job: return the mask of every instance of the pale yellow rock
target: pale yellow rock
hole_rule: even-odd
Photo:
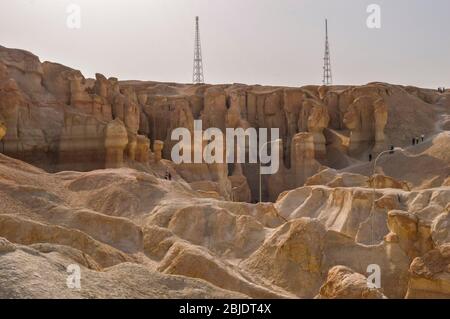
[[[0,118],[0,141],[6,134],[6,126],[2,120]]]
[[[307,219],[297,219],[283,225],[271,236],[267,239],[261,247],[245,261],[245,268],[252,272],[260,275],[271,280],[275,284],[284,288],[300,297],[312,298],[318,291],[322,280],[321,270],[323,242],[325,234],[325,229],[318,221]]]
[[[161,161],[162,157],[162,152],[164,145],[164,143],[163,142],[159,140],[155,140],[153,144],[154,159],[155,163]]]
[[[233,201],[244,202],[251,202],[251,191],[248,184],[247,178],[243,175],[242,168],[240,163],[236,163],[234,168],[233,175],[228,177],[231,182],[232,192],[232,197]]]
[[[391,188],[402,189],[408,191],[410,190],[410,187],[407,182],[403,181],[398,181],[395,179],[391,177],[378,174],[372,176],[371,177],[368,182],[368,186],[373,187],[378,189],[383,188]]]
[[[389,212],[388,217],[388,227],[391,233],[386,236],[386,241],[391,242],[397,242],[400,246],[408,255],[412,257],[416,257],[419,253],[416,248],[414,244],[418,239],[419,235],[418,230],[418,221],[417,217],[413,215],[403,211],[398,210],[394,210]]]
[[[96,74],[95,79],[85,78],[80,71],[52,62],[42,62],[30,52],[0,47],[0,163],[0,298],[199,298],[294,297],[349,298],[380,297],[379,292],[366,291],[364,284],[368,265],[377,263],[382,271],[382,293],[389,298],[420,297],[448,297],[448,218],[450,157],[448,123],[449,95],[431,90],[376,82],[361,86],[306,86],[294,88],[239,84],[197,85],[143,81],[122,81]],[[203,119],[203,128],[278,128],[280,140],[279,172],[262,178],[260,188],[258,164],[175,164],[170,161],[172,146],[171,133],[176,128],[185,127],[192,133],[194,120]],[[67,265],[74,263],[81,265],[83,289],[78,291],[66,289]],[[406,150],[384,155],[377,162],[376,177],[368,155],[376,156],[390,145],[401,147]],[[423,135],[425,140],[411,147],[411,138]],[[167,170],[172,174],[172,181],[163,180]],[[245,203],[258,201],[260,189],[263,203]]]
[[[411,263],[410,270],[411,276],[407,293],[406,298],[414,299],[431,298],[439,298],[446,299],[450,298],[450,245],[446,244],[434,250],[430,251],[422,257],[418,257]]]
[[[450,204],[447,204],[445,211],[434,220],[431,226],[432,238],[436,246],[438,246],[446,244],[450,244]]]
[[[149,159],[150,145],[150,141],[147,137],[142,135],[138,135],[137,137],[136,156],[135,154],[136,161],[143,163],[148,163]]]
[[[105,141],[106,156],[106,160],[105,166],[108,168],[115,168],[123,166],[123,157],[125,148],[128,144],[128,134],[126,128],[123,123],[120,119],[115,119],[117,120],[112,121],[106,126]]]
[[[166,274],[172,274],[181,275],[193,278],[203,279],[221,288],[232,291],[240,292],[253,298],[292,298],[295,296],[280,289],[268,286],[264,286],[264,281],[252,278],[251,275],[230,264],[218,261],[214,256],[201,249],[192,247],[182,244],[174,244],[160,264],[158,270]]]
[[[318,158],[324,158],[326,155],[326,149],[325,145],[326,141],[324,136],[323,131],[329,124],[330,118],[326,106],[320,104],[316,104],[312,109],[310,114],[308,118],[308,131],[312,133],[314,141],[315,155]]]
[[[363,275],[355,272],[350,268],[343,266],[335,266],[329,270],[326,281],[320,289],[320,294],[315,298],[320,299],[384,299],[386,298],[381,291],[381,289],[373,288],[369,288],[367,278]]]

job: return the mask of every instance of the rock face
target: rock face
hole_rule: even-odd
[[[318,221],[303,219],[299,219],[286,224],[270,237],[266,241],[245,263],[246,268],[266,278],[271,278],[279,286],[283,287],[301,297],[311,298],[318,289],[322,280],[321,269],[323,244],[325,233],[323,226]]]
[[[304,184],[309,177],[315,174],[320,170],[321,166],[315,158],[315,150],[314,135],[311,133],[302,132],[295,135],[292,140],[290,153],[291,155],[291,169],[286,169],[283,164],[283,154],[280,154],[280,164],[281,166],[278,172],[268,178],[270,186],[269,187],[269,198],[274,201],[285,188],[287,184],[290,190],[291,189],[298,187]]]
[[[367,283],[367,278],[363,275],[355,272],[350,268],[343,266],[336,266],[329,270],[326,282],[324,284],[320,289],[320,294],[315,298],[320,299],[384,299],[386,298],[379,289],[369,287]]]
[[[341,298],[407,298],[450,297],[449,270],[450,135],[448,131],[449,103],[446,95],[431,90],[377,83],[360,86],[310,86],[291,88],[236,84],[196,85],[142,81],[121,81],[98,74],[92,79],[86,78],[78,71],[56,63],[43,62],[28,51],[0,48],[0,297],[53,298]],[[272,150],[279,146],[279,171],[270,175],[260,175],[260,163],[176,163],[170,160],[172,148],[177,142],[170,137],[174,129],[183,127],[193,134],[195,120],[202,120],[203,128],[264,129],[278,128],[280,139],[268,144]],[[66,289],[67,265],[79,265],[82,272],[82,290]],[[367,281],[372,276],[371,269],[380,269],[381,289],[368,288]],[[375,168],[373,159],[391,144],[405,149],[379,157]],[[418,145],[410,146],[412,137],[426,135]],[[217,149],[218,154],[226,154],[227,149]],[[185,151],[193,152],[192,142]],[[251,150],[246,146],[245,151],[247,158]],[[169,171],[172,178],[164,178]]]
[[[450,244],[450,204],[448,204],[444,212],[436,218],[431,226],[431,234],[433,241],[438,245]]]
[[[430,227],[429,223],[426,232],[430,243],[420,256],[414,259],[410,266],[410,272],[411,276],[406,297],[407,298],[450,298],[450,247],[448,234],[449,230],[448,219],[450,205],[447,204],[444,212],[436,217]],[[420,234],[425,233],[422,231]]]
[[[247,179],[243,174],[241,166],[239,163],[237,163],[233,172],[232,176],[228,177],[231,182],[232,192],[232,197],[234,201],[243,202],[251,202],[251,191]]]
[[[154,155],[154,159],[156,163],[160,161],[162,158],[162,152],[164,145],[163,141],[155,140],[153,146]]]
[[[1,118],[0,120],[0,141],[6,134],[6,126],[3,120]]]
[[[56,246],[33,245],[32,247],[13,244],[0,237],[0,266],[2,270],[0,298],[36,298],[40,299],[81,298],[188,298],[247,298],[245,295],[221,289],[204,281],[179,276],[167,275],[162,273],[134,263],[124,263],[100,272],[93,269],[93,264],[87,264],[80,267],[82,276],[81,289],[67,289],[67,266],[88,259],[85,255]],[[35,274],[39,274],[38,280]]]
[[[115,120],[110,122],[106,127],[105,139],[106,159],[106,168],[117,168],[123,166],[123,156],[125,148],[129,145],[128,136],[127,130],[124,124],[119,118]]]
[[[421,257],[415,258],[410,267],[411,278],[409,282],[408,291],[406,297],[411,299],[418,298],[443,298],[447,299],[450,298],[450,245],[446,244],[428,252],[428,253]]]
[[[143,163],[147,163],[149,162],[150,148],[150,139],[143,135],[138,135],[137,138],[136,154],[135,158],[137,162]]]
[[[403,250],[412,258],[421,255],[425,253],[433,248],[433,244],[431,240],[431,235],[430,226],[428,223],[420,222],[418,218],[413,214],[403,211],[395,210],[388,213],[388,227],[390,232],[385,239],[388,242],[393,242],[398,243]]]
[[[315,150],[314,135],[310,133],[300,133],[295,135],[292,142],[291,161],[292,165],[291,170],[293,174],[293,188],[303,185],[307,178],[317,172],[319,168],[319,164],[315,159]]]
[[[326,158],[326,140],[323,131],[326,127],[327,129],[330,119],[326,106],[320,104],[316,104],[311,108],[311,112],[308,118],[308,124],[307,122],[308,129],[313,135],[315,154],[317,158]]]
[[[175,128],[184,127],[193,132],[193,120],[203,120],[203,129],[214,127],[224,130],[228,128],[278,128],[283,150],[280,171],[276,178],[262,177],[262,199],[274,201],[282,192],[303,185],[306,179],[318,171],[310,165],[315,160],[332,168],[340,169],[368,156],[371,151],[375,155],[392,143],[409,145],[411,136],[426,134],[435,129],[435,114],[426,103],[442,104],[438,93],[410,87],[404,88],[381,83],[373,83],[358,87],[326,87],[308,86],[300,88],[249,86],[240,84],[211,86],[207,85],[197,86],[134,81],[121,81],[97,73],[94,79],[87,79],[77,70],[52,62],[41,63],[37,57],[29,52],[0,47],[0,114],[7,129],[1,147],[2,153],[31,162],[49,171],[74,170],[86,171],[105,167],[107,151],[104,147],[106,127],[111,120],[120,119],[124,124],[129,138],[123,156],[127,166],[137,162],[147,164],[151,156],[157,162],[171,157],[171,149],[176,142],[171,140],[171,133]],[[233,176],[234,167],[220,167],[216,165],[207,169],[213,173],[202,175],[203,180],[191,179],[187,182],[205,185],[216,183],[217,187],[206,187],[206,191],[218,191],[219,196],[230,199],[239,179]],[[244,164],[241,169],[250,190],[250,202],[259,200],[259,178],[256,164]],[[294,154],[299,132],[312,134],[314,153],[308,164],[300,163],[306,155]],[[420,120],[421,125],[412,130],[402,124],[410,106],[418,111],[406,121]],[[186,176],[199,169],[183,166],[178,171]],[[143,136],[148,138],[159,150],[148,150]],[[302,166],[303,176],[291,177]],[[159,145],[160,140],[165,146],[160,153]],[[245,195],[236,199],[249,199],[245,189]]]

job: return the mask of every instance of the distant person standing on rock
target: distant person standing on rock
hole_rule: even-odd
[[[373,161],[372,160],[372,155],[370,152],[369,157],[369,162]]]
[[[171,180],[171,175],[169,171],[170,170],[166,170],[165,177],[166,180]]]
[[[421,141],[424,142],[425,135],[423,133],[421,136]]]

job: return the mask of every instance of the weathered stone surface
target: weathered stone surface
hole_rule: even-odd
[[[450,204],[447,204],[444,212],[436,218],[435,218],[431,227],[431,234],[434,244],[438,246],[450,243]]]
[[[407,212],[402,211],[398,210],[394,210],[389,212],[388,217],[388,226],[390,233],[386,236],[385,240],[388,242],[394,242],[399,243],[400,247],[411,257],[415,257],[420,253],[415,246],[415,242],[419,240],[418,224],[418,220],[416,216]]]
[[[447,299],[450,298],[450,245],[444,244],[438,248],[429,252],[421,257],[417,257],[411,264],[410,269],[411,277],[409,283],[408,291],[405,297],[410,299],[419,298],[443,298]]]
[[[307,297],[311,298],[319,290],[322,279],[321,271],[322,253],[325,231],[324,227],[317,220],[303,219],[298,219],[282,225],[273,235],[269,237],[257,251],[245,261],[245,268],[252,272],[271,280],[277,285],[284,288],[300,297]]]
[[[247,179],[243,174],[241,165],[238,162],[235,166],[232,176],[228,177],[231,183],[232,191],[232,197],[233,201],[244,202],[251,202],[251,191]]]
[[[320,294],[315,298],[320,299],[384,299],[386,298],[379,289],[369,287],[367,283],[367,278],[363,275],[355,272],[350,268],[343,266],[335,266],[329,270],[326,281],[320,289]]]
[[[167,275],[145,266],[133,263],[123,263],[100,272],[81,265],[81,289],[67,289],[67,266],[80,262],[73,254],[68,256],[65,250],[58,250],[54,245],[43,250],[39,247],[33,246],[33,248],[20,245],[14,245],[0,238],[0,247],[7,248],[2,251],[0,258],[0,268],[2,272],[0,279],[0,298],[36,298],[40,299],[83,298],[89,299],[96,298],[180,298],[248,298],[246,295],[225,290],[201,280],[179,276]]]
[[[326,155],[326,148],[325,146],[326,142],[325,137],[323,131],[329,124],[330,119],[327,108],[323,105],[317,104],[312,107],[311,112],[308,118],[307,127],[308,125],[308,131],[312,133],[314,141],[315,155],[318,158],[324,158]]]
[[[150,141],[147,137],[142,135],[138,135],[137,137],[136,156],[135,154],[136,161],[143,163],[148,163],[149,161],[150,145]]]
[[[1,117],[0,120],[0,142],[6,134],[6,129],[7,129],[3,119]]]
[[[164,145],[163,141],[155,140],[153,144],[154,160],[156,163],[160,161],[162,158],[162,152]]]
[[[292,186],[297,187],[303,185],[307,178],[313,175],[318,171],[319,167],[318,163],[315,159],[315,151],[314,136],[310,133],[299,133],[294,136],[292,143],[291,160],[291,170],[293,182]]]
[[[410,187],[407,182],[403,181],[398,181],[391,177],[378,174],[374,174],[368,181],[368,186],[373,187],[379,189],[385,188],[389,188],[402,189],[408,191],[410,190]]]
[[[203,298],[209,297],[262,298],[282,297],[359,298],[448,297],[448,216],[450,159],[448,125],[448,97],[432,90],[378,83],[361,86],[308,86],[292,88],[237,84],[197,85],[143,81],[123,81],[97,73],[94,80],[85,78],[79,71],[51,62],[42,63],[32,53],[0,47],[0,272],[1,295],[8,297],[74,297],[91,298],[114,297],[154,297]],[[259,163],[174,164],[170,159],[172,147],[171,133],[175,128],[185,127],[192,133],[194,120],[203,119],[203,128],[279,128],[279,172],[260,178]],[[67,290],[65,266],[74,263],[82,266],[82,291]],[[382,275],[382,290],[368,291],[364,284],[369,265],[379,265]],[[404,151],[385,155],[377,161],[377,175],[373,176],[373,162],[368,162],[390,145],[404,147]],[[426,136],[423,142],[410,148],[411,137]],[[163,179],[167,171],[171,173],[172,180]]]
[[[129,143],[127,131],[125,126],[119,118],[115,120],[110,122],[106,127],[105,140],[106,158],[106,162],[105,167],[110,168],[115,168],[123,166],[123,156],[125,148]]]
[[[280,289],[274,291],[265,287],[263,281],[252,277],[251,275],[230,264],[220,262],[212,255],[203,250],[181,244],[174,244],[161,262],[158,270],[166,274],[174,274],[181,275],[193,278],[200,278],[212,283],[217,286],[230,291],[240,292],[253,298],[291,298],[295,296]]]

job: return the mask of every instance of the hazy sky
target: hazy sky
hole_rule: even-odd
[[[205,83],[235,83],[285,85],[295,86],[321,83],[324,46],[324,18],[328,18],[334,84],[362,84],[374,81],[416,85],[425,87],[450,86],[450,0],[193,0],[0,0],[0,45],[28,50],[38,55],[41,59],[62,63],[82,71],[86,77],[92,77],[97,72],[124,80],[131,79],[183,82],[191,82],[194,39],[194,17],[199,14],[204,64]],[[369,4],[379,4],[381,8],[381,29],[369,29],[365,23],[369,14],[365,11]],[[73,3],[81,7],[81,29],[67,28],[67,6]]]

